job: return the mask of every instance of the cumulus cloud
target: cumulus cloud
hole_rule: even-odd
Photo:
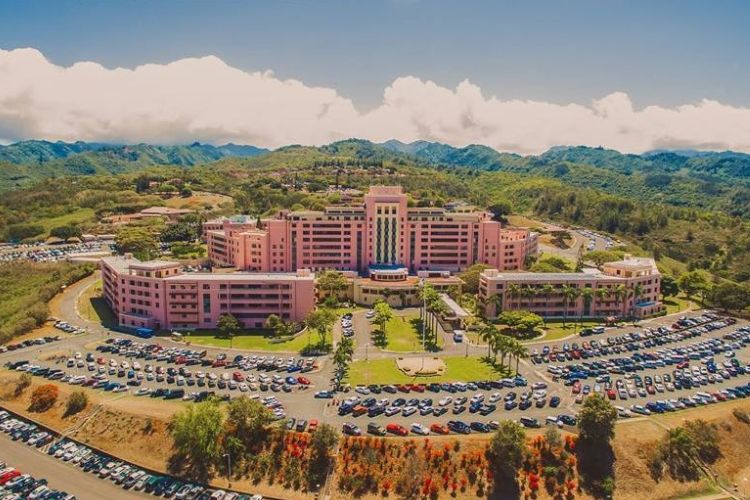
[[[217,144],[233,142],[274,148],[291,143],[319,145],[353,136],[378,141],[395,138],[407,142],[418,140],[439,141],[458,146],[475,143],[520,153],[538,153],[557,145],[604,146],[628,152],[640,152],[657,148],[680,148],[750,150],[750,108],[735,107],[708,99],[671,108],[654,105],[637,110],[626,92],[615,92],[586,104],[563,104],[525,100],[504,100],[484,94],[480,88],[466,79],[452,89],[411,76],[397,78],[384,90],[382,102],[372,111],[359,112],[353,102],[333,89],[309,86],[297,80],[281,80],[269,72],[247,72],[231,67],[215,56],[182,59],[168,64],[147,64],[131,69],[109,69],[92,62],[80,62],[68,67],[56,66],[35,49],[0,50],[0,142],[33,138],[130,143],[142,142],[170,144],[198,141]]]

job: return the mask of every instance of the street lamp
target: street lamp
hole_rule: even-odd
[[[422,348],[423,346],[421,366],[420,372],[424,371],[425,356],[426,350],[425,342],[426,338],[426,333],[425,329],[427,318],[426,301],[426,297],[424,293],[425,282],[424,278],[420,278],[419,285],[420,290],[422,290],[422,296],[423,302],[422,306],[423,310],[422,325]]]
[[[224,457],[227,459],[227,478],[229,487],[231,487],[231,455],[228,453],[226,453],[221,456]]]

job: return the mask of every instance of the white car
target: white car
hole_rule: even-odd
[[[441,406],[445,406],[449,405],[453,401],[452,397],[448,396],[447,397],[440,399],[438,403],[440,407]]]
[[[495,403],[501,399],[503,398],[499,392],[496,392],[491,395],[490,394],[489,401],[491,403]]]
[[[425,426],[419,423],[413,423],[411,426],[411,430],[413,433],[421,435],[425,435],[425,436],[430,434],[430,429]]]

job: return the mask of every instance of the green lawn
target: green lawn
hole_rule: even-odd
[[[80,208],[67,214],[56,217],[48,218],[42,218],[34,222],[37,222],[44,226],[46,231],[49,231],[55,227],[78,224],[84,222],[95,220],[95,211],[90,208]]]
[[[306,332],[299,335],[288,341],[273,343],[271,337],[267,337],[261,332],[257,333],[246,333],[235,336],[231,341],[231,347],[239,349],[254,350],[277,351],[298,352],[310,344],[315,344],[320,340],[316,332]],[[198,330],[194,332],[185,332],[184,341],[194,344],[226,348],[230,346],[230,339],[219,337],[216,332],[208,330]]]
[[[99,278],[93,285],[89,287],[79,296],[78,303],[78,310],[81,316],[91,321],[98,322],[105,326],[110,327],[117,324],[116,318],[110,308],[101,295],[102,289],[102,282]]]
[[[384,338],[381,334],[379,326],[373,324],[373,338],[375,345],[389,351],[404,352],[422,351],[422,325],[418,313],[399,314],[398,312],[394,312],[393,318],[386,323],[386,334]],[[426,343],[427,351],[433,352],[439,350],[443,344],[443,335],[438,333],[437,345],[434,344],[434,337],[428,333]]]
[[[445,375],[426,377],[419,377],[407,376],[397,368],[396,360],[391,358],[365,361],[355,361],[351,363],[348,381],[351,385],[366,384],[385,384],[410,383],[415,381],[426,382],[472,381],[498,378],[507,375],[499,372],[490,364],[477,357],[459,357],[442,358],[447,367]]]
[[[672,314],[683,311],[687,309],[698,309],[699,305],[696,303],[687,299],[685,296],[678,296],[676,297],[670,297],[662,301],[666,308],[667,314]]]
[[[546,325],[541,328],[547,334],[542,338],[545,340],[556,340],[580,333],[582,329],[603,325],[602,321],[588,321],[576,322],[572,319],[566,322],[564,327],[562,321],[557,320],[551,321],[547,321]]]

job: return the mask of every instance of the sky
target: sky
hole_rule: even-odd
[[[750,1],[563,0],[518,2],[461,0],[275,1],[130,0],[126,1],[0,0],[0,142],[30,139],[168,143],[232,142],[274,147],[292,143],[321,144],[353,136],[376,140],[435,140],[459,146],[478,142],[507,152],[536,153],[557,145],[585,144],[635,152],[659,148],[732,149],[750,152],[750,29]]]

